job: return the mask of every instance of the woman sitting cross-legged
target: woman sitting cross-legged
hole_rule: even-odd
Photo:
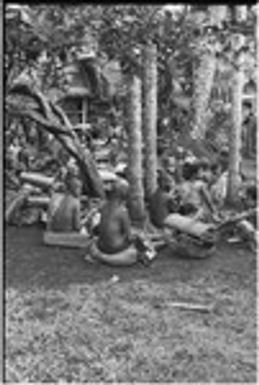
[[[148,203],[149,212],[151,223],[158,228],[162,229],[164,225],[164,221],[171,213],[176,211],[176,198],[173,191],[172,192],[170,182],[164,174],[159,174],[158,179],[158,186],[154,193],[151,196]]]
[[[75,176],[68,173],[65,180],[65,191],[62,193],[54,193],[51,198],[47,215],[47,224],[46,231],[44,234],[44,243],[48,245],[70,247],[82,248],[86,247],[89,241],[88,236],[80,232],[81,228],[80,213],[80,198],[82,185],[80,180]]]
[[[81,188],[82,186],[80,180],[74,176],[70,174],[68,174],[65,180],[65,192],[62,194],[54,194],[51,199],[48,211],[47,230],[55,232],[80,232],[80,202]]]
[[[212,201],[208,187],[207,183],[204,181],[203,174],[203,166],[202,162],[197,161],[193,163],[187,163],[184,165],[183,172],[184,180],[180,186],[178,192],[180,196],[180,202],[179,213],[182,215],[191,217],[196,220],[204,222],[210,222],[214,220],[218,221],[218,214],[215,206]]]
[[[195,248],[195,253],[189,254],[196,258],[196,249],[202,258],[210,254],[214,240],[212,236],[212,225],[203,222],[203,218],[209,217],[210,213],[214,214],[207,192],[205,183],[199,179],[199,167],[198,163],[192,164],[187,163],[184,169],[183,175],[186,180],[175,190],[173,194],[169,195],[162,180],[159,181],[159,189],[154,195],[149,205],[150,217],[153,224],[163,230],[162,235],[167,246],[175,245],[178,251],[181,243],[185,243],[188,239],[192,241],[197,238],[204,247],[203,253],[203,246]],[[184,253],[189,256],[187,252]]]
[[[107,195],[107,200],[101,210],[101,217],[98,232],[98,238],[92,244],[89,250],[90,256],[91,257],[105,263],[116,265],[133,265],[137,260],[137,256],[138,252],[133,242],[133,238],[131,234],[131,228],[129,216],[125,203],[127,192],[127,187],[117,182],[116,181],[111,190]],[[85,260],[89,260],[88,255]]]

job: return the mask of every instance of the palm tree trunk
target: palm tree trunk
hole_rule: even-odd
[[[193,139],[202,140],[204,139],[206,131],[206,114],[210,96],[213,84],[214,76],[216,68],[216,58],[214,52],[204,52],[201,58],[200,65],[196,68],[194,76],[194,89],[193,98],[194,120],[194,124],[192,134]]]
[[[241,155],[242,137],[242,100],[244,83],[245,79],[243,65],[245,59],[244,54],[240,49],[245,41],[244,35],[240,34],[235,37],[232,48],[233,54],[238,49],[240,53],[237,53],[236,68],[233,68],[233,75],[231,92],[232,94],[232,123],[229,135],[229,147],[230,151],[229,156],[229,176],[228,181],[227,202],[232,205],[238,204],[238,191],[241,183],[240,176]],[[241,19],[246,19],[246,7],[242,6],[235,6],[235,17],[237,21]]]
[[[130,186],[129,197],[129,210],[132,221],[137,222],[142,222],[144,215],[144,194],[142,168],[142,137],[141,126],[142,122],[141,99],[141,79],[134,74],[130,73],[126,75],[126,81],[128,93],[127,108],[127,121],[128,143],[128,181]]]
[[[144,174],[145,192],[146,198],[149,198],[156,189],[157,185],[157,49],[155,44],[148,44],[144,47],[143,58],[143,130],[144,156]]]
[[[227,201],[231,204],[235,204],[238,200],[238,191],[240,184],[240,174],[241,152],[242,118],[242,97],[244,82],[244,73],[242,67],[242,55],[240,55],[238,59],[238,69],[233,69],[232,88],[232,123],[231,128],[229,134],[229,175],[228,184]]]
[[[214,47],[212,46],[205,51],[203,49],[199,49],[197,53],[198,58],[200,59],[200,63],[198,67],[194,72],[194,89],[193,98],[194,120],[194,124],[192,132],[192,138],[202,140],[205,138],[207,121],[207,109],[209,102],[210,97],[214,79],[215,71],[216,71],[217,59],[215,55]],[[208,8],[210,23],[212,25],[219,26],[226,17],[227,6],[216,6],[209,6]],[[198,42],[201,44],[202,42]]]

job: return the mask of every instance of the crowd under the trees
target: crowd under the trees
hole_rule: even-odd
[[[215,90],[216,62],[203,51],[199,62],[207,72],[197,74],[191,82],[187,81],[190,61],[182,67],[182,74],[179,63],[187,53],[181,52],[174,58],[170,52],[170,44],[164,38],[157,50],[152,50],[152,41],[150,55],[158,55],[152,66],[141,66],[141,49],[134,55],[132,64],[125,56],[126,39],[128,27],[136,43],[140,31],[133,28],[123,12],[115,9],[114,14],[108,10],[100,34],[102,44],[116,56],[121,49],[125,66],[123,68],[127,81],[122,80],[120,92],[105,99],[103,91],[95,92],[89,102],[89,109],[92,105],[91,120],[81,126],[74,126],[61,106],[54,102],[44,88],[37,69],[16,78],[8,83],[5,141],[5,184],[12,197],[11,202],[6,208],[6,220],[9,225],[42,224],[45,244],[85,248],[87,262],[101,261],[106,263],[128,265],[139,262],[149,264],[163,247],[172,247],[180,256],[201,258],[210,256],[223,233],[233,242],[246,241],[249,247],[255,248],[256,238],[255,220],[256,214],[256,185],[242,172],[240,160],[237,171],[238,183],[237,198],[239,205],[238,213],[226,207],[229,181],[233,174],[230,166],[234,160],[227,132],[234,128],[231,115],[233,100],[226,100],[223,88]],[[242,149],[238,157],[253,157],[256,152],[256,125],[253,103],[243,102],[242,123],[239,139]],[[115,28],[109,24],[113,21],[121,32],[118,46],[114,46],[114,36],[104,34]],[[101,68],[99,64],[90,69],[97,76],[93,90],[102,85],[100,74]],[[184,10],[189,15],[171,22],[181,28],[183,22],[190,22],[189,12]],[[145,98],[151,85],[156,91],[147,98],[142,111],[141,97]],[[163,32],[156,39],[161,37],[170,26],[168,13]],[[208,35],[198,35],[196,41],[204,40],[208,43]],[[9,59],[8,64],[13,72],[20,72]],[[138,17],[133,10],[130,16],[136,21]],[[67,47],[63,54],[71,53],[71,47]],[[140,79],[144,80],[142,97]],[[195,97],[191,102],[190,87]],[[142,202],[142,206],[134,205],[135,201]],[[156,24],[151,24],[151,30],[156,30]],[[36,82],[32,82],[32,72],[36,77]],[[157,95],[157,102],[153,103],[153,95]],[[149,121],[150,111],[154,113]],[[7,36],[15,41],[16,37]]]

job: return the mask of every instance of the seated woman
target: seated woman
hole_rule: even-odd
[[[170,233],[174,230],[177,241],[178,248],[183,249],[183,253],[188,257],[197,258],[204,258],[209,256],[213,250],[213,247],[215,243],[214,227],[211,223],[211,218],[216,217],[216,213],[211,201],[206,182],[203,179],[203,172],[199,172],[199,164],[197,161],[194,163],[186,163],[183,168],[183,176],[185,180],[179,187],[178,192],[180,199],[180,203],[178,213],[169,214],[165,219],[163,224],[167,238],[170,244]]]
[[[80,232],[80,206],[81,182],[74,176],[68,174],[65,181],[65,193],[53,194],[51,199],[48,211],[47,227],[47,231],[58,232]]]
[[[107,201],[104,205],[101,211],[101,217],[98,231],[99,235],[97,241],[92,244],[90,251],[92,257],[108,264],[121,265],[129,265],[134,264],[137,260],[137,250],[132,242],[129,215],[124,202],[125,202],[127,191],[126,186],[116,182],[107,196]]]
[[[222,208],[224,205],[227,194],[228,172],[228,166],[227,162],[220,162],[220,161],[215,165],[213,165],[212,170],[213,175],[212,182],[210,188],[210,192],[214,203],[218,208]]]
[[[216,209],[212,201],[208,188],[207,184],[204,180],[202,171],[200,172],[203,166],[202,163],[196,162],[194,163],[185,163],[183,170],[183,174],[185,181],[181,185],[179,189],[179,193],[181,201],[179,209],[180,214],[189,216],[196,220],[200,220],[206,222],[210,221],[213,219],[217,220]]]
[[[80,232],[82,226],[80,219],[80,203],[81,183],[78,178],[73,175],[68,174],[65,181],[65,191],[62,193],[55,193],[52,195],[47,214],[47,230],[44,234],[44,243],[48,245],[78,248],[85,248],[89,242],[89,238],[87,234]]]
[[[152,195],[149,200],[149,209],[150,219],[153,225],[154,225],[158,228],[162,228],[165,220],[170,213],[171,212],[175,211],[176,207],[176,201],[170,192],[170,186],[171,188],[170,182],[165,175],[161,173],[158,178],[158,187]]]

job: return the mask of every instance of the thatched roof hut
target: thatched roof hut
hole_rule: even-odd
[[[88,118],[89,105],[92,103],[94,104],[109,105],[111,96],[110,87],[109,82],[102,72],[94,55],[85,54],[81,54],[75,61],[68,64],[64,70],[67,83],[67,87],[66,94],[63,96],[61,101],[64,108],[71,120],[73,124],[87,123]]]

